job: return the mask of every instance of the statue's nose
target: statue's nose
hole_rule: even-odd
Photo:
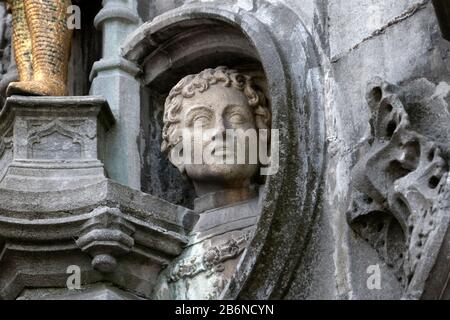
[[[218,119],[216,122],[214,135],[213,136],[213,140],[220,137],[220,138],[224,139],[226,135],[226,124],[224,120],[225,119]]]
[[[218,134],[223,134],[221,135],[225,134],[227,128],[226,123],[226,122],[223,118],[219,118],[221,119],[218,119],[217,124],[217,130]]]

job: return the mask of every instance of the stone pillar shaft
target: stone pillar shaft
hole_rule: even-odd
[[[103,29],[103,58],[94,64],[91,75],[92,84],[91,95],[101,95],[106,98],[117,121],[116,125],[109,133],[107,138],[105,164],[109,177],[124,185],[137,189],[141,188],[140,175],[140,160],[137,140],[140,130],[140,84],[136,77],[140,70],[137,66],[122,58],[120,54],[120,48],[128,34],[137,28],[141,21],[137,13],[137,0],[103,0],[103,8],[96,17],[94,22],[96,27]]]

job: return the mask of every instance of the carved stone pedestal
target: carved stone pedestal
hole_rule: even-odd
[[[6,104],[0,116],[0,188],[22,191],[42,192],[46,191],[71,190],[100,181],[105,178],[103,166],[101,159],[103,141],[106,132],[114,123],[114,118],[105,100],[100,97],[25,97],[13,96],[7,100]]]
[[[101,146],[105,133],[114,123],[114,119],[105,100],[97,97],[74,97],[56,98],[12,97],[7,102],[0,117],[0,299],[126,299],[151,298],[155,281],[160,269],[179,254],[187,241],[185,234],[195,221],[195,215],[187,209],[170,204],[157,198],[118,184],[106,178],[103,167]],[[77,288],[77,279],[81,286]]]

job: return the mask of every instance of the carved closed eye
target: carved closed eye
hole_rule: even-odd
[[[234,113],[230,115],[228,120],[229,120],[230,123],[235,124],[241,124],[245,122],[246,122],[246,117],[241,114],[237,113]]]
[[[211,119],[210,118],[209,116],[202,114],[194,117],[193,121],[195,126],[205,126],[209,124]]]
[[[197,126],[204,127],[208,125],[210,123],[214,116],[211,111],[209,107],[201,105],[196,105],[198,106],[193,106],[189,111],[186,116],[186,120],[185,121],[186,127],[192,127]]]

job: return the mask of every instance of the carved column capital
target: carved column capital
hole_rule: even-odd
[[[132,24],[138,24],[140,21],[138,14],[131,8],[127,6],[124,2],[111,1],[105,0],[107,1],[103,1],[103,9],[99,12],[95,18],[94,23],[95,27],[100,28],[108,19],[115,20],[121,20],[124,22]]]

